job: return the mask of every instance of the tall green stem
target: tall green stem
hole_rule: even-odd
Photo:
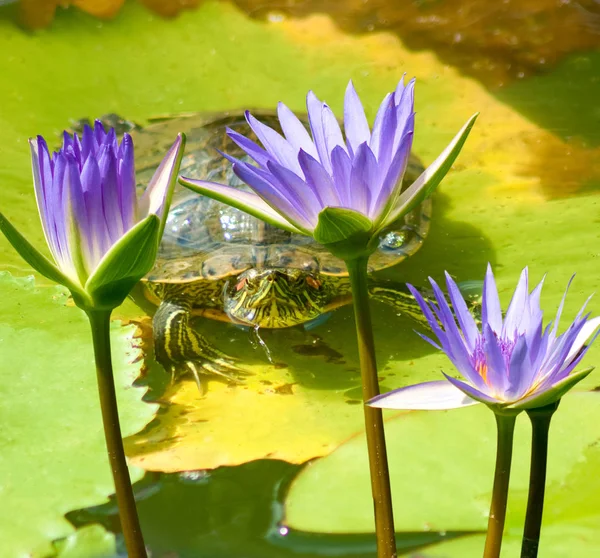
[[[545,492],[548,450],[548,437],[550,422],[559,402],[549,405],[541,408],[526,410],[532,425],[532,449],[530,469],[530,478],[527,508],[521,554],[521,558],[537,558],[541,530]]]
[[[87,312],[90,321],[92,332],[99,394],[106,444],[114,481],[116,496],[123,533],[129,558],[146,558],[147,556],[138,517],[123,446],[116,397],[112,364],[110,341],[110,311],[97,311],[91,310]]]
[[[500,553],[506,514],[513,446],[513,438],[516,419],[516,414],[507,414],[495,413],[497,428],[497,454],[492,499],[488,523],[488,528],[484,552],[484,558],[498,558]]]
[[[396,547],[390,482],[382,414],[382,410],[364,405],[365,425],[369,459],[372,494],[374,503],[378,558],[396,558]],[[350,277],[353,299],[361,371],[363,400],[367,401],[379,394],[379,388],[373,335],[371,321],[367,276],[367,266],[368,258],[361,258],[346,262]]]

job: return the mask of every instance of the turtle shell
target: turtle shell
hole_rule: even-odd
[[[177,184],[156,265],[146,279],[153,281],[192,281],[198,279],[215,280],[238,274],[249,268],[296,268],[332,275],[346,275],[346,265],[310,237],[285,231],[220,202],[191,192]],[[180,175],[227,184],[245,190],[249,189],[233,172],[230,164],[217,150],[225,152],[243,160],[249,160],[245,154],[226,134],[227,126],[255,140],[241,112],[223,113],[199,113],[154,119],[146,128],[133,130],[137,175],[140,186],[147,184],[177,133],[183,131],[187,136],[186,150],[181,166]],[[397,264],[418,250],[428,232],[431,214],[431,200],[426,200],[408,214],[382,231],[378,250],[370,257],[369,265],[371,272]],[[424,169],[417,158],[411,155],[403,186],[408,187]],[[271,111],[258,110],[252,112],[259,120],[275,129],[280,130],[276,114]]]

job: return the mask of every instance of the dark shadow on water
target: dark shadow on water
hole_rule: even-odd
[[[539,180],[544,193],[549,199],[600,193],[600,113],[597,108],[600,95],[600,52],[590,52],[567,59],[546,75],[533,77],[495,92],[495,96],[534,122],[550,134],[538,134],[525,139],[529,156],[524,162],[520,174]]]
[[[575,2],[557,2],[553,0],[506,0],[502,2],[491,2],[487,0],[425,0],[401,2],[389,0],[235,0],[235,4],[254,18],[275,20],[279,17],[304,17],[318,13],[327,13],[344,32],[364,34],[376,31],[388,31],[397,35],[407,47],[416,50],[432,50],[444,62],[475,78],[492,90],[533,75],[546,72],[558,62],[573,53],[588,51],[600,46],[600,7],[595,0],[579,0]]]
[[[600,147],[600,113],[598,109],[598,100],[600,96],[600,52],[589,52],[569,59],[560,64],[549,74],[529,79],[496,92],[496,97],[516,109],[528,118],[563,139],[568,140],[574,136],[580,137],[586,147]]]
[[[283,517],[283,499],[291,480],[303,467],[281,461],[261,460],[234,467],[223,467],[210,472],[195,471],[182,474],[149,474],[135,486],[137,503],[146,543],[151,550],[153,558],[309,558],[330,557],[375,558],[375,540],[373,534],[335,535],[298,532],[287,529],[280,523]],[[100,523],[113,533],[119,533],[119,524],[115,502],[111,500],[108,504],[69,513],[67,518],[77,527],[92,523]],[[398,534],[397,538],[400,554],[409,552],[468,533],[407,532]],[[123,543],[119,536],[118,543],[122,552]]]

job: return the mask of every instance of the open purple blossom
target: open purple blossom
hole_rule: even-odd
[[[359,215],[362,227],[373,233],[401,217],[432,192],[443,177],[458,154],[476,118],[471,118],[447,148],[411,187],[402,192],[402,182],[412,145],[415,124],[414,101],[414,79],[405,85],[402,78],[395,91],[384,96],[371,130],[362,105],[351,81],[347,86],[344,104],[344,134],[330,107],[309,91],[306,99],[310,133],[288,107],[279,102],[277,111],[283,135],[263,124],[246,111],[246,120],[263,147],[235,131],[228,130],[229,135],[256,163],[251,164],[224,154],[232,162],[234,173],[252,188],[253,192],[244,192],[230,186],[182,177],[181,182],[191,189],[234,206],[285,229],[313,236],[318,229],[323,210],[330,208],[342,209]]]
[[[526,409],[544,406],[556,401],[593,369],[574,371],[588,350],[587,342],[600,325],[600,317],[590,318],[590,314],[584,314],[587,301],[565,331],[559,335],[558,327],[567,292],[563,297],[553,322],[543,326],[543,313],[539,304],[543,280],[529,293],[528,269],[523,270],[505,316],[503,316],[492,270],[488,267],[483,288],[481,328],[470,313],[456,284],[446,272],[446,282],[452,309],[436,282],[430,278],[437,304],[425,300],[413,287],[409,285],[438,341],[422,336],[427,341],[437,348],[444,351],[464,379],[457,379],[445,374],[447,381],[429,382],[395,390],[372,399],[369,404],[378,407],[400,409],[446,409],[481,402],[496,408]]]
[[[36,270],[80,295],[79,300],[92,298],[99,292],[121,285],[132,285],[150,270],[155,258],[183,150],[184,138],[180,135],[166,155],[141,197],[137,199],[132,138],[127,134],[118,142],[114,129],[105,131],[101,122],[96,121],[93,129],[88,126],[84,128],[81,138],[64,133],[62,147],[51,156],[45,139],[40,136],[30,141],[35,192],[39,212],[46,240],[54,261],[50,262],[34,248],[0,214],[0,228],[18,251]],[[88,299],[85,305],[94,304]]]

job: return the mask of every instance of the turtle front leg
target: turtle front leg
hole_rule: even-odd
[[[158,308],[153,318],[153,331],[155,358],[161,365],[174,374],[192,373],[201,393],[205,393],[205,387],[202,382],[202,376],[217,376],[230,382],[243,383],[237,376],[250,374],[235,364],[235,359],[220,351],[209,343],[209,341],[197,332],[190,326],[191,314],[191,304],[185,300],[164,300]]]

